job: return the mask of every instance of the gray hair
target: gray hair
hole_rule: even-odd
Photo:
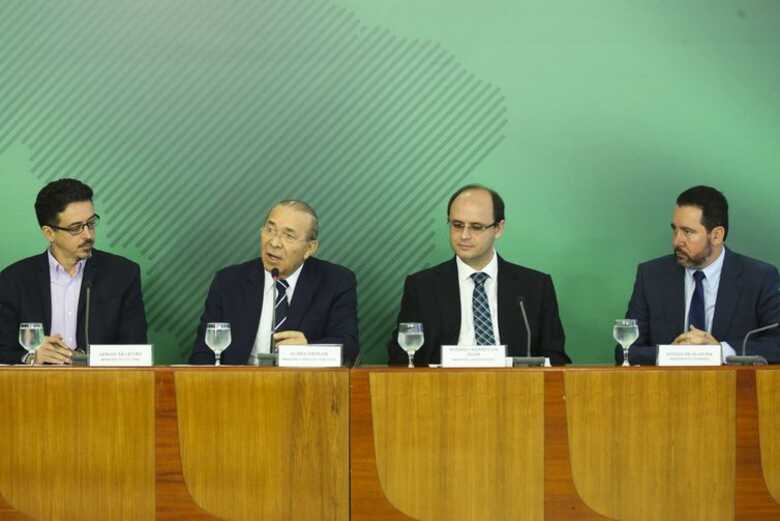
[[[270,209],[266,215],[264,223],[265,221],[266,223],[271,212],[275,207],[284,206],[291,207],[299,211],[306,213],[312,217],[312,224],[309,233],[309,240],[317,240],[319,232],[319,219],[315,210],[307,203],[301,200],[288,199],[280,201]]]

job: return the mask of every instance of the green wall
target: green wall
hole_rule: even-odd
[[[288,197],[305,198],[319,210],[322,223],[320,256],[349,266],[358,274],[362,344],[370,362],[384,360],[383,345],[393,325],[404,275],[448,258],[445,203],[451,190],[467,182],[483,182],[501,191],[507,203],[507,231],[498,248],[506,258],[553,274],[571,355],[578,362],[609,362],[612,350],[610,322],[624,313],[637,262],[670,252],[669,221],[675,195],[693,184],[712,184],[724,190],[732,206],[731,248],[779,264],[776,236],[780,122],[780,3],[773,1],[642,2],[438,1],[237,1],[228,3],[154,0],[79,2],[6,1],[0,21],[0,204],[0,266],[43,250],[31,203],[44,182],[62,176],[76,176],[93,185],[102,222],[97,245],[142,263],[147,311],[160,363],[180,361],[187,355],[209,281],[218,268],[257,256],[259,224],[272,201]]]

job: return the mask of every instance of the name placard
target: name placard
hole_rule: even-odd
[[[658,351],[657,362],[657,366],[718,366],[722,365],[722,354],[720,345],[659,345]]]
[[[460,367],[467,368],[484,367],[489,368],[506,366],[506,345],[489,345],[472,346],[450,345],[443,345],[441,349],[441,366],[447,368],[455,368]]]
[[[92,367],[151,367],[153,364],[153,348],[151,344],[140,344],[136,345],[91,345],[89,349],[89,354],[88,365]]]
[[[313,367],[315,368],[341,367],[342,361],[342,345],[338,344],[310,344],[306,345],[278,345],[278,367]]]

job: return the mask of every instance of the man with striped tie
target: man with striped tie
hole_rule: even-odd
[[[232,342],[221,356],[221,362],[227,364],[244,364],[262,354],[271,352],[274,344],[293,344],[332,343],[343,344],[343,360],[348,363],[356,357],[358,348],[356,277],[349,269],[313,257],[318,248],[319,219],[313,208],[303,201],[285,200],[274,206],[268,214],[260,232],[261,258],[225,268],[217,273],[209,290],[190,361],[195,364],[213,364],[215,356],[204,342],[206,324],[210,322],[227,322],[231,324]]]
[[[407,277],[397,322],[419,322],[423,324],[424,344],[415,354],[414,363],[419,366],[440,363],[442,345],[507,345],[507,356],[526,356],[528,332],[524,325],[519,304],[521,298],[530,321],[531,355],[548,357],[553,365],[571,363],[564,349],[565,338],[552,279],[549,275],[508,262],[496,254],[494,244],[504,233],[505,220],[504,202],[497,192],[480,185],[467,185],[454,193],[449,201],[447,212],[451,246],[455,254],[453,259]],[[408,358],[397,342],[395,331],[388,345],[389,362],[394,365],[407,364]]]

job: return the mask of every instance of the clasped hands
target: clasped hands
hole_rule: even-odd
[[[290,330],[285,331],[281,331],[273,334],[273,340],[276,345],[282,345],[286,344],[295,345],[304,345],[308,344],[307,338],[302,331]]]
[[[73,349],[68,346],[60,335],[44,336],[44,343],[35,351],[32,363],[36,365],[44,364],[64,365],[68,365],[72,363]]]
[[[675,345],[718,345],[721,343],[709,333],[692,326],[691,326],[689,330],[679,335],[672,343]]]

